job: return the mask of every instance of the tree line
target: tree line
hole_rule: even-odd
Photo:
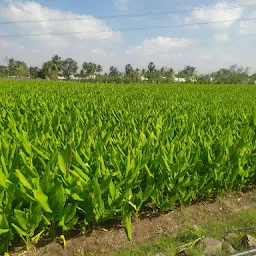
[[[147,69],[134,68],[131,64],[126,64],[124,72],[120,72],[117,67],[111,66],[108,73],[103,73],[103,69],[102,66],[91,62],[84,62],[80,69],[77,62],[73,58],[68,58],[64,60],[59,56],[55,55],[48,61],[44,63],[41,68],[37,67],[29,67],[25,62],[13,59],[7,59],[7,65],[0,66],[0,77],[28,77],[36,79],[38,78],[43,79],[54,80],[62,78],[68,80],[87,80],[93,82],[139,83],[140,82],[156,83],[177,82],[199,83],[234,84],[248,84],[256,82],[256,73],[251,75],[250,74],[250,69],[233,65],[228,68],[222,68],[215,72],[207,74],[200,74],[195,67],[187,65],[185,68],[177,72],[173,69],[169,67],[164,67],[157,69],[154,62],[150,62]]]

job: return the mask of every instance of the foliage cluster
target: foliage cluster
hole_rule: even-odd
[[[111,66],[108,73],[103,73],[103,66],[90,62],[84,62],[79,70],[79,64],[72,58],[68,58],[64,60],[56,54],[52,59],[44,63],[41,68],[37,67],[28,67],[24,62],[6,58],[7,66],[0,66],[0,77],[5,77],[9,76],[14,77],[23,77],[38,78],[56,80],[60,77],[69,80],[86,80],[91,82],[104,83],[169,83],[175,82],[175,79],[182,78],[188,83],[206,84],[251,84],[256,83],[256,74],[250,74],[250,70],[247,66],[246,68],[233,65],[228,68],[222,68],[215,72],[208,74],[200,74],[195,67],[188,65],[181,70],[175,72],[175,70],[169,67],[162,67],[157,69],[153,61],[149,63],[147,69],[134,68],[131,64],[127,64],[124,68],[124,72],[120,72],[117,67]]]
[[[89,229],[102,222],[113,219],[120,219],[125,224],[128,236],[131,240],[131,218],[140,212],[146,204],[150,203],[155,211],[167,211],[177,204],[188,204],[196,200],[214,198],[225,191],[243,188],[256,183],[256,86],[207,85],[112,85],[53,82],[41,81],[10,81],[0,83],[0,247],[1,252],[20,237],[29,249],[32,242],[36,242],[42,236],[55,237],[56,232],[63,233],[73,229]]]

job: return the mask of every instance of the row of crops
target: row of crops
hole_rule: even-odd
[[[152,85],[89,85],[79,83],[3,81],[0,84],[0,253],[22,241],[29,250],[31,244],[43,238],[53,237],[74,229],[85,231],[92,228],[97,224],[114,219],[121,219],[126,227],[128,238],[132,238],[131,221],[132,217],[139,213],[147,203],[151,204],[155,211],[166,211],[178,204],[188,204],[194,201],[214,198],[224,192],[251,186],[256,183],[256,86]]]

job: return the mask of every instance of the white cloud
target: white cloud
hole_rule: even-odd
[[[187,18],[186,18],[185,22],[197,21],[202,22],[207,22],[226,21],[231,20],[231,22],[219,23],[213,24],[212,27],[217,28],[221,28],[226,29],[232,26],[233,23],[243,15],[244,9],[243,7],[237,8],[233,8],[234,6],[239,4],[228,2],[220,2],[218,3],[212,7],[208,6],[194,10],[191,15]]]
[[[155,38],[145,40],[137,46],[127,51],[127,54],[136,53],[142,55],[155,55],[168,53],[170,51],[174,49],[181,48],[187,48],[199,43],[197,41],[185,38],[178,38],[162,37],[160,36]]]
[[[1,39],[0,42],[0,46],[1,48],[5,48],[9,47],[9,42],[8,42],[5,40]]]
[[[15,49],[15,51],[23,52],[25,49],[26,48],[22,45],[17,44],[13,42],[11,42],[5,39],[0,39],[0,47],[2,51],[3,51],[1,55],[3,56],[4,55],[4,51],[8,49]]]
[[[252,5],[256,4],[256,0],[241,0],[241,4],[249,4],[247,5],[254,4]]]
[[[256,28],[256,20],[251,20],[253,21],[244,21],[240,22],[240,25],[239,30],[240,34],[245,35],[255,34]],[[249,17],[250,18],[256,18],[256,11],[254,11],[254,13],[253,11]]]
[[[10,38],[0,38],[0,57],[6,56],[25,61],[30,65],[36,65],[41,66],[42,62],[49,60],[54,54],[58,54],[64,59],[70,57],[75,59],[80,64],[85,61],[91,61],[103,65],[105,72],[112,64],[122,70],[127,63],[131,63],[135,67],[141,68],[146,67],[150,61],[154,61],[158,67],[166,65],[175,69],[182,68],[186,65],[193,65],[197,67],[200,72],[205,72],[212,71],[221,67],[227,67],[234,63],[239,65],[250,66],[253,70],[256,68],[252,48],[254,41],[254,36],[242,36],[241,34],[255,33],[256,29],[256,22],[241,22],[240,26],[240,30],[224,30],[214,26],[213,30],[202,32],[201,28],[196,30],[197,27],[189,27],[189,34],[194,36],[195,40],[185,37],[189,35],[179,29],[179,37],[166,37],[160,36],[156,37],[150,36],[146,40],[142,39],[137,45],[133,46],[130,43],[133,39],[126,41],[122,40],[120,33],[113,31],[104,34],[90,33],[79,34],[64,36],[58,36],[46,35],[38,37]],[[104,22],[92,16],[84,15],[78,15],[74,13],[48,8],[35,2],[13,0],[6,3],[1,2],[0,7],[0,19],[13,21],[16,20],[49,19],[53,18],[62,19],[85,19],[66,22],[48,22],[32,24],[14,24],[10,26],[1,26],[1,30],[0,34],[25,33],[68,32],[72,32],[86,30],[111,30],[111,27]],[[209,20],[213,20],[213,15],[208,19],[202,10],[199,15],[192,14],[186,22],[203,22]],[[234,36],[238,36],[239,40],[234,44],[226,44],[224,40],[231,40]],[[252,10],[248,10],[248,15],[244,12],[244,16],[248,17],[252,16],[256,17],[256,13],[252,13]],[[139,31],[138,34],[134,34],[134,41],[144,35]],[[219,13],[217,19],[230,19],[230,17],[224,15],[222,18]],[[170,31],[165,29],[164,33],[169,35]],[[206,40],[210,36],[216,40]],[[132,34],[126,34],[128,39]],[[236,9],[229,9],[232,13]],[[176,23],[183,23],[179,19]],[[239,13],[235,13],[237,19]],[[235,5],[230,3],[228,6]]]
[[[229,41],[229,35],[226,33],[216,33],[214,36],[215,40],[217,41],[224,42]]]
[[[0,39],[0,55],[2,59],[0,59],[0,64],[6,64],[3,60],[4,57],[13,58],[23,61],[27,62],[29,65],[30,63],[34,65],[38,60],[42,59],[42,51],[39,49],[35,48],[27,47],[22,44],[8,40],[4,39]]]
[[[200,41],[189,38],[169,38],[161,37],[145,40],[134,47],[126,51],[126,56],[122,57],[122,64],[130,63],[135,67],[146,67],[150,61],[154,62],[158,68],[162,66],[166,66],[174,68],[176,70],[182,68],[186,65],[196,66],[199,72],[211,72],[220,68],[229,66],[235,63],[239,65],[252,67],[253,71],[256,68],[253,55],[251,53],[253,39],[251,40],[240,40],[234,44],[224,43],[222,42],[232,36],[231,32],[226,35],[221,30],[219,33],[215,32],[215,37],[220,40],[223,40],[221,42],[210,40],[202,40]]]
[[[21,1],[13,0],[6,3],[0,3],[0,14],[1,20],[12,21],[31,20],[68,19],[73,21],[57,22],[42,22],[27,24],[17,23],[3,27],[0,34],[37,34],[58,32],[60,33],[86,31],[110,31],[110,33],[80,33],[69,35],[44,35],[32,37],[10,38],[6,37],[0,40],[0,55],[3,56],[13,57],[17,59],[26,61],[30,65],[36,65],[41,66],[43,62],[49,60],[53,55],[57,54],[65,58],[71,57],[77,60],[80,64],[85,61],[92,61],[96,63],[104,65],[108,68],[109,59],[115,58],[111,52],[111,46],[115,46],[118,43],[122,42],[122,37],[120,32],[115,32],[103,21],[88,15],[78,15],[73,13],[55,9],[51,9],[31,1]]]
[[[128,9],[128,5],[130,1],[131,0],[114,0],[114,3],[117,8],[121,10],[127,10]]]
[[[8,5],[4,5],[0,6],[0,15],[3,20],[13,21],[28,20],[46,20],[46,22],[28,23],[30,24],[15,23],[16,27],[19,32],[18,33],[34,34],[55,33],[55,32],[62,33],[70,32],[71,33],[78,33],[64,36],[58,35],[45,35],[30,38],[36,39],[44,43],[50,44],[53,47],[67,47],[73,44],[74,40],[78,41],[82,41],[86,43],[90,41],[101,41],[105,40],[112,41],[118,41],[121,37],[120,33],[114,31],[103,21],[88,15],[80,15],[55,9],[51,9],[43,6],[38,3],[30,1],[22,2],[24,1],[10,1]],[[50,22],[49,19],[58,19],[71,20],[67,21]],[[101,33],[104,31],[109,31],[107,32]],[[85,31],[82,33],[78,32]],[[85,32],[90,31],[92,32]]]
[[[240,34],[244,35],[255,34],[256,29],[256,25],[255,21],[249,21],[245,22],[240,22]]]

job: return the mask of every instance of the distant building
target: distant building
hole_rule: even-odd
[[[20,76],[8,76],[8,78],[20,78]]]
[[[190,82],[195,83],[197,82],[197,78],[196,77],[192,77],[188,80],[190,80]]]
[[[96,79],[96,74],[93,74],[89,75],[85,78],[89,80],[90,79]]]
[[[149,79],[143,76],[140,76],[140,80],[143,81],[148,81]]]
[[[186,79],[184,78],[179,78],[175,77],[174,80],[175,83],[185,83],[186,81]]]
[[[60,80],[66,80],[66,78],[62,76],[58,76],[57,79]]]
[[[79,81],[86,79],[82,77],[76,77],[72,75],[71,77],[70,75],[70,80],[74,80]]]

